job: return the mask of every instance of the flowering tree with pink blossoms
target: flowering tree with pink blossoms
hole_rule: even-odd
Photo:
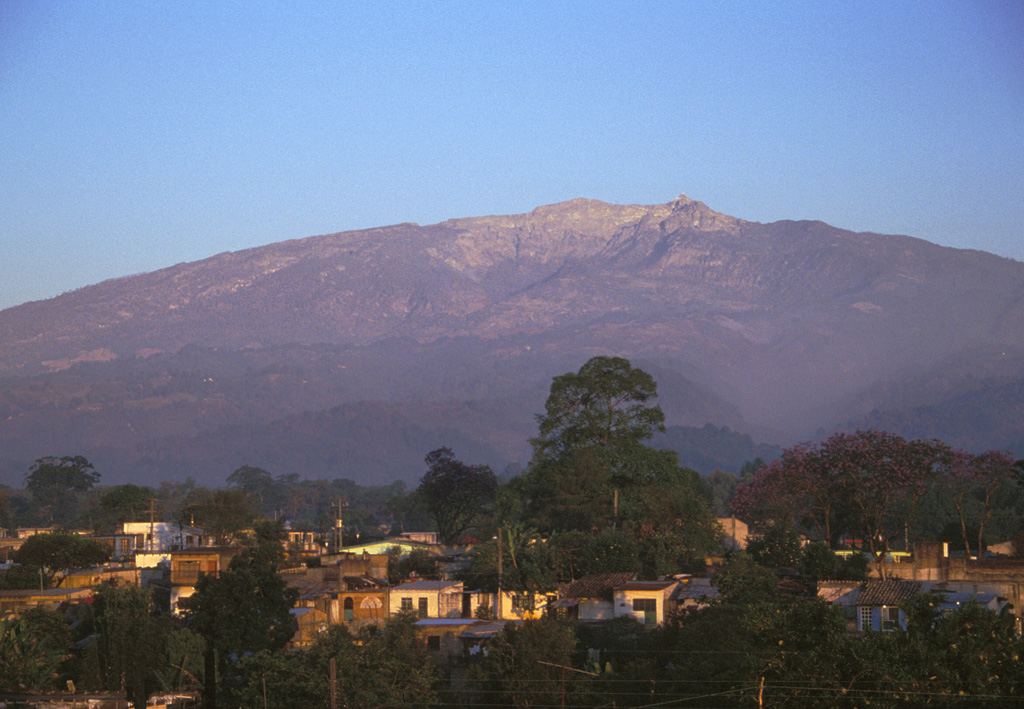
[[[938,474],[948,449],[939,441],[908,441],[893,434],[877,431],[858,431],[852,434],[838,433],[819,445],[805,444],[786,450],[780,459],[759,471],[749,483],[738,487],[733,499],[733,509],[757,529],[778,523],[798,525],[831,544],[845,531],[861,539],[876,561],[881,561],[889,550],[890,544],[906,527],[913,515],[918,501]]]
[[[845,507],[846,494],[840,481],[830,476],[819,446],[801,444],[785,451],[779,459],[757,471],[750,483],[738,486],[732,501],[733,511],[751,523],[756,531],[763,531],[770,525],[779,524],[805,529],[833,545],[842,532],[847,515]]]
[[[748,523],[752,531],[764,532],[766,528],[774,524],[790,525],[794,520],[794,500],[787,472],[778,460],[758,469],[749,482],[739,484],[734,490],[730,505],[734,513]]]
[[[906,528],[913,516],[918,502],[938,475],[940,466],[947,449],[941,442],[921,440],[908,441],[894,434],[878,431],[858,431],[853,434],[838,433],[829,438],[821,447],[825,467],[842,488],[850,509],[850,532],[862,539],[876,562],[881,562],[894,539]]]

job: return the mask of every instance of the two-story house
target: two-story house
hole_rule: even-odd
[[[173,613],[180,613],[179,603],[192,595],[199,580],[205,576],[217,576],[228,567],[231,559],[243,550],[238,547],[207,547],[170,551],[170,606]]]

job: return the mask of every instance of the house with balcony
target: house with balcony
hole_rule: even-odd
[[[173,613],[180,613],[179,603],[194,594],[196,585],[203,576],[217,576],[228,568],[231,559],[243,550],[238,547],[208,547],[179,550],[173,550],[168,553],[170,560],[170,606]]]
[[[128,537],[136,567],[152,568],[169,561],[171,552],[205,547],[209,545],[209,541],[202,529],[192,525],[186,525],[163,522],[127,522],[122,524],[121,536]]]

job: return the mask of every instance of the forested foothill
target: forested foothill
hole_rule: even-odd
[[[856,584],[886,575],[894,552],[910,552],[918,542],[943,542],[966,563],[1019,564],[1012,544],[994,558],[990,548],[1017,536],[1024,507],[1022,464],[997,451],[968,453],[934,440],[907,440],[879,430],[848,432],[787,449],[773,460],[752,459],[735,475],[719,470],[705,477],[681,465],[676,454],[651,445],[666,428],[653,377],[619,357],[594,357],[577,370],[554,378],[525,470],[495,472],[442,447],[426,453],[420,485],[360,486],[349,480],[304,480],[246,465],[231,472],[224,489],[209,489],[190,480],[151,487],[101,484],[101,472],[80,456],[39,458],[26,473],[24,489],[0,489],[0,525],[9,531],[37,526],[39,533],[6,545],[0,589],[26,596],[61,592],[71,571],[108,563],[112,548],[101,541],[128,522],[163,522],[204,531],[214,549],[231,549],[230,561],[216,573],[199,574],[192,593],[172,614],[167,584],[105,584],[92,589],[87,603],[42,604],[29,610],[0,607],[0,693],[113,690],[140,707],[157,692],[194,691],[206,707],[563,706],[596,707],[700,706],[705,707],[975,707],[1024,701],[1021,629],[1008,603],[998,613],[971,601],[951,609],[941,589],[902,601],[897,621],[883,631],[859,631],[853,607],[829,603],[818,591],[829,582]],[[294,608],[301,594],[282,570],[330,565],[338,528],[345,546],[390,540],[405,532],[434,532],[439,543],[405,554],[389,549],[388,582],[453,576],[478,597],[515,599],[515,619],[481,603],[465,621],[485,623],[501,613],[489,632],[444,654],[423,635],[422,615],[409,609],[369,623],[333,622],[308,641],[297,642]],[[636,580],[634,588],[702,588],[706,593],[667,597],[658,623],[614,610],[600,622],[584,622],[571,582],[612,576]],[[751,529],[745,544],[728,545],[722,518],[738,518]],[[295,531],[307,531],[314,547],[287,542]]]

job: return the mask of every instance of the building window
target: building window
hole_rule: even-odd
[[[899,608],[896,606],[882,606],[882,630],[887,631],[893,631],[899,627]]]
[[[426,618],[428,615],[428,599],[425,597],[420,597],[418,600],[418,615],[422,618]]]
[[[344,621],[352,621],[354,618],[354,603],[352,597],[346,597],[343,602],[343,615]]]
[[[657,624],[657,614],[656,599],[633,599],[633,609],[635,613],[642,613],[644,617],[644,624]]]
[[[119,541],[119,550],[121,555],[127,555],[131,553],[131,540],[128,538],[121,538]]]
[[[860,616],[860,630],[865,631],[872,630],[872,607],[864,606],[859,608]]]
[[[413,606],[411,597],[402,597],[401,600],[401,609],[404,613],[412,610]]]
[[[512,604],[513,608],[522,611],[533,611],[536,606],[534,594],[516,594],[512,596]]]

